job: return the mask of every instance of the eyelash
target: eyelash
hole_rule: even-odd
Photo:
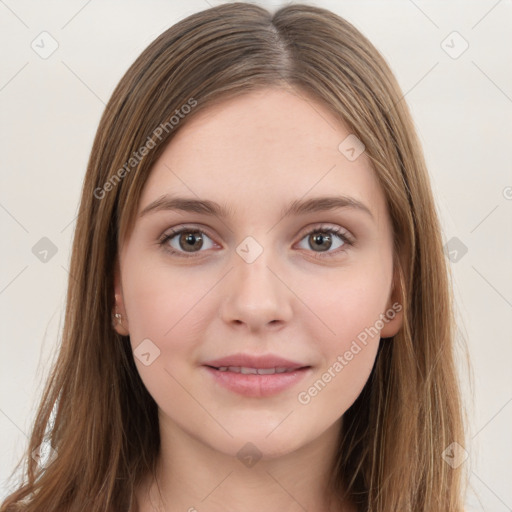
[[[300,240],[302,240],[307,236],[317,233],[325,233],[334,234],[340,238],[344,243],[343,246],[335,251],[322,253],[314,253],[314,258],[320,259],[334,257],[340,253],[344,252],[350,247],[355,245],[355,243],[351,238],[347,236],[345,231],[337,227],[322,225],[320,225],[303,234]],[[184,232],[205,234],[211,239],[213,238],[205,231],[192,226],[186,226],[179,229],[168,232],[159,239],[158,243],[164,250],[172,255],[185,258],[195,257],[193,252],[188,255],[182,251],[177,251],[169,246],[167,242],[176,236]]]

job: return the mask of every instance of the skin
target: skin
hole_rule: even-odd
[[[230,100],[200,113],[179,131],[154,166],[142,194],[139,212],[165,193],[217,201],[230,207],[234,215],[224,219],[197,213],[161,210],[137,218],[133,231],[121,247],[115,273],[115,294],[122,321],[115,330],[129,336],[134,349],[148,337],[161,353],[148,367],[135,358],[142,380],[159,407],[159,422],[162,442],[158,468],[160,495],[149,477],[137,492],[142,512],[158,509],[169,511],[317,511],[336,510],[325,490],[343,415],[359,395],[373,367],[380,339],[376,334],[306,405],[298,402],[298,393],[306,391],[347,351],[363,330],[375,325],[399,298],[398,280],[393,268],[393,243],[391,225],[384,196],[365,152],[351,162],[337,147],[351,132],[311,97],[285,89],[268,89]],[[312,366],[311,373],[294,386],[271,397],[245,397],[217,385],[201,363],[239,352],[277,355]],[[293,200],[345,193],[369,206],[373,217],[351,208],[282,217],[280,211]],[[157,243],[170,228],[203,229],[203,243],[188,253],[178,234],[166,244],[189,258],[172,255]],[[307,232],[324,224],[340,228],[357,242],[349,247],[333,233],[332,243],[315,244]],[[247,235],[254,238],[264,251],[250,264],[235,251]],[[250,441],[263,456],[251,467],[245,466],[236,453]],[[394,336],[403,324],[401,311],[379,331],[382,338]],[[343,511],[356,510],[348,501]]]

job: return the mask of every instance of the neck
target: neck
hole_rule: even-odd
[[[211,512],[224,512],[228,509],[243,512],[258,512],[262,510],[292,512],[354,512],[347,502],[343,508],[326,487],[334,462],[334,455],[341,421],[335,422],[322,436],[292,452],[273,457],[263,456],[259,459],[255,448],[246,447],[248,456],[233,456],[219,451],[191,436],[167,418],[161,418],[160,424],[161,438],[161,448],[157,464],[156,481],[149,475],[137,495],[137,500],[140,505],[140,512],[158,511],[173,512],[196,512],[200,510]]]

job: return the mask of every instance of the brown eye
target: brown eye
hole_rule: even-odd
[[[166,234],[159,242],[161,246],[170,253],[186,257],[186,253],[192,254],[202,252],[201,249],[208,249],[213,247],[210,237],[200,230],[188,228],[184,228]],[[205,246],[205,241],[210,241],[211,246]]]
[[[326,235],[318,232],[309,235],[308,242],[310,247],[315,248],[313,247],[318,247],[322,252],[329,250],[332,245],[332,239],[331,235]]]
[[[345,233],[341,229],[332,227],[320,227],[306,233],[302,240],[306,240],[306,247],[301,247],[301,248],[311,250],[316,253],[326,253],[326,257],[333,256],[346,250],[350,246],[354,244]],[[329,250],[334,247],[334,250]]]
[[[199,231],[191,232],[193,231],[183,231],[178,238],[178,243],[181,248],[188,252],[193,252],[196,250],[201,248],[203,244],[203,238]]]

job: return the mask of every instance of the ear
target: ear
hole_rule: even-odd
[[[112,312],[113,318],[113,326],[117,333],[123,336],[128,336],[129,332],[128,319],[126,313],[124,302],[124,297],[121,282],[120,268],[119,261],[119,257],[116,257],[116,260],[114,268],[114,290],[115,302],[114,311]],[[113,315],[118,312],[122,317],[117,318]]]
[[[402,327],[403,323],[403,290],[399,272],[397,266],[395,266],[393,285],[384,315],[386,316],[383,320],[384,326],[381,331],[380,336],[382,338],[390,338],[396,335]]]

